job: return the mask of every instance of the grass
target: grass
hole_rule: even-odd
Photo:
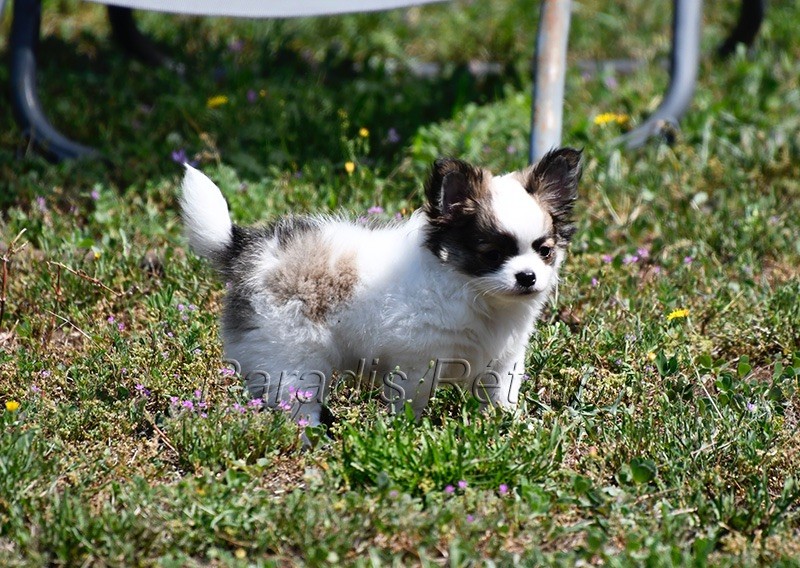
[[[623,152],[610,141],[651,113],[665,87],[668,15],[653,3],[590,1],[574,5],[563,142],[586,149],[576,234],[557,299],[531,342],[519,415],[481,414],[450,392],[439,393],[421,422],[387,416],[377,400],[343,394],[332,404],[340,420],[327,443],[322,432],[309,432],[316,449],[303,452],[298,428],[282,415],[253,409],[222,361],[216,321],[223,289],[206,265],[189,253],[180,234],[175,197],[180,171],[171,154],[183,152],[223,186],[235,217],[245,223],[292,212],[346,209],[359,216],[378,205],[390,216],[420,206],[422,177],[434,156],[455,155],[504,171],[525,166],[530,105],[528,69],[537,3],[474,1],[379,14],[289,21],[254,22],[141,14],[141,27],[186,68],[182,76],[127,60],[110,42],[102,8],[71,0],[45,3],[40,93],[54,123],[75,139],[96,145],[111,162],[49,164],[28,150],[6,104],[0,105],[0,215],[5,300],[0,330],[0,549],[5,565],[285,565],[473,564],[800,565],[800,166],[800,48],[794,39],[800,16],[791,2],[772,2],[755,50],[721,61],[704,56],[696,96],[676,143]],[[709,55],[731,26],[736,4],[706,5],[702,50]],[[495,62],[498,72],[480,78],[470,71],[470,61]],[[620,58],[642,62],[627,75],[602,62]],[[630,118],[599,124],[593,118],[610,111]],[[208,99],[219,96],[228,101],[209,109]],[[8,84],[8,68],[0,65],[0,83]],[[7,50],[8,16],[0,45]]]

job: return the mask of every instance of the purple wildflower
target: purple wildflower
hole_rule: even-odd
[[[311,401],[314,397],[314,392],[310,390],[303,391],[299,389],[296,393],[296,399],[302,403],[306,403]]]
[[[513,144],[512,146],[511,144],[507,146],[506,151],[507,153],[512,155],[517,153],[517,149]]]
[[[746,405],[746,408],[748,412],[754,412],[757,410],[757,406],[754,404],[750,402],[749,401]]]
[[[387,140],[390,144],[394,144],[398,143],[401,139],[400,135],[396,129],[392,127],[393,128],[390,128],[387,134]]]
[[[202,391],[199,389],[195,389],[193,393],[194,398],[199,400],[200,399],[202,398]]]
[[[166,333],[169,338],[173,338],[174,337],[174,333],[170,331]]]
[[[258,96],[255,90],[251,89],[248,89],[246,97],[248,102],[252,104],[256,102],[258,97]]]
[[[371,215],[380,214],[384,212],[384,209],[380,206],[375,205],[377,206],[373,206],[368,209],[367,213]]]
[[[692,256],[687,255],[687,256],[684,257],[683,262],[688,265],[692,263],[694,259]]]
[[[625,255],[622,260],[622,264],[627,265],[632,264],[638,262],[639,258],[638,256],[634,255]]]
[[[453,485],[448,485],[444,488],[444,492],[447,494],[451,494],[454,493],[455,489]]]
[[[179,312],[183,312],[185,309],[185,308],[184,304],[180,303],[178,304],[177,305],[177,309]]]
[[[181,406],[186,409],[189,410],[193,410],[194,408],[194,403],[190,400],[185,400],[181,402]]]
[[[37,206],[41,213],[46,213],[48,209],[45,198],[41,196],[37,196],[39,197],[36,197],[36,202]]]
[[[612,75],[610,75],[605,77],[603,81],[605,86],[610,90],[616,90],[618,87],[618,82],[616,78]]]
[[[473,523],[475,520],[474,516],[472,514],[468,514],[466,517],[466,521],[469,523]]]
[[[113,315],[107,318],[108,323],[114,323],[115,319]]]
[[[42,393],[42,389],[36,385],[32,385],[30,388],[31,392],[38,395]]]
[[[121,332],[125,330],[125,324],[121,322],[120,321],[117,325],[118,331],[120,331]]]
[[[92,200],[96,201],[100,198],[100,194],[98,190],[96,189],[95,189],[91,191],[90,196]]]
[[[281,400],[278,404],[278,408],[283,411],[287,412],[291,411],[292,407],[292,405],[289,401],[285,400]]]
[[[52,374],[51,373],[49,370],[42,370],[39,372],[39,376],[43,378],[47,378],[48,377]]]
[[[505,495],[508,494],[509,489],[507,485],[508,484],[500,484],[499,488],[499,492],[501,495]]]
[[[179,403],[179,398],[176,396],[171,396],[170,399],[170,405],[173,406],[177,406]]]
[[[197,310],[197,306],[193,304],[189,304],[188,309],[190,311],[195,311]]]
[[[610,263],[613,261],[613,257],[612,256],[608,254],[604,254],[601,258],[604,263]]]
[[[238,413],[243,414],[246,412],[246,408],[242,405],[238,403],[234,403],[232,407],[234,411]]]
[[[467,488],[468,485],[466,481],[464,480],[460,480],[458,483],[458,487],[463,490]]]
[[[234,370],[228,367],[221,367],[219,371],[221,375],[226,376],[232,376],[236,373],[235,372]]]
[[[171,159],[175,162],[179,164],[184,164],[188,162],[188,158],[185,149],[181,148],[171,152]]]
[[[259,409],[263,407],[263,403],[262,399],[258,398],[257,398],[249,400],[247,406],[250,408],[255,409]]]
[[[595,277],[594,276],[591,280],[591,285],[593,288],[598,286],[599,282],[597,278]]]
[[[641,247],[637,249],[637,254],[641,259],[645,259],[649,258],[650,252],[649,254],[649,249],[646,247]]]
[[[307,427],[310,423],[308,419],[306,418],[302,418],[297,421],[297,425],[301,428],[303,428]]]
[[[241,52],[244,46],[244,42],[240,39],[233,39],[228,45],[228,50],[233,53],[237,53]]]

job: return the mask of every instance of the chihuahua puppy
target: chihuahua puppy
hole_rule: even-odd
[[[318,425],[323,404],[330,391],[332,378],[372,361],[371,378],[379,383],[384,400],[394,408],[408,402],[419,417],[437,385],[454,384],[478,397],[481,403],[514,409],[524,370],[525,350],[543,307],[558,285],[559,272],[574,230],[572,215],[580,172],[580,151],[565,147],[550,152],[531,168],[498,176],[457,159],[437,159],[425,185],[426,204],[408,219],[375,227],[335,217],[289,216],[264,227],[246,228],[232,223],[226,202],[215,183],[187,164],[180,203],[188,241],[196,253],[210,260],[227,284],[221,328],[225,357],[234,363],[251,394],[269,405],[289,411],[304,424]]]

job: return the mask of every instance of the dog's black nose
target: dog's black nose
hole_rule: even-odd
[[[519,272],[515,274],[515,278],[518,284],[523,287],[528,288],[533,286],[536,282],[536,276],[534,272],[525,271],[527,272]]]

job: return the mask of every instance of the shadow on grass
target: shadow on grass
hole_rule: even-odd
[[[519,85],[521,78],[511,67],[496,66],[492,73],[479,76],[463,64],[398,62],[378,55],[365,62],[356,61],[337,44],[323,46],[322,57],[309,55],[311,46],[302,46],[289,35],[251,41],[238,50],[208,42],[204,45],[192,20],[177,23],[168,40],[159,39],[159,47],[185,69],[182,74],[166,68],[150,68],[127,57],[109,38],[82,32],[73,41],[51,36],[42,39],[39,51],[39,95],[52,123],[68,137],[99,149],[111,163],[66,163],[54,168],[33,154],[14,121],[8,103],[0,113],[0,179],[6,180],[0,194],[3,206],[27,200],[67,177],[81,187],[107,181],[121,188],[177,170],[171,154],[182,149],[190,159],[220,160],[234,167],[243,178],[254,179],[264,175],[270,167],[300,169],[307,163],[340,164],[348,159],[348,141],[356,138],[361,127],[370,130],[370,145],[364,162],[377,167],[393,162],[419,126],[447,118],[466,103],[495,100],[507,85]],[[226,96],[226,103],[209,109],[208,98]],[[7,70],[0,77],[5,94],[10,80]]]

